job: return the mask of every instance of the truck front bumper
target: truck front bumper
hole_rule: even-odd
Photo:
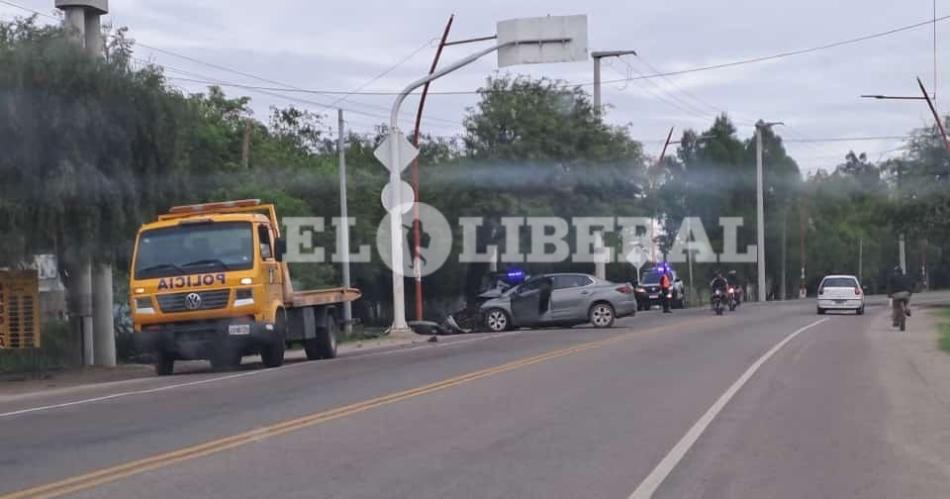
[[[224,347],[239,350],[245,354],[253,353],[264,345],[269,345],[280,339],[272,324],[256,321],[238,321],[227,319],[185,322],[149,326],[136,334],[136,345],[140,351],[172,354],[178,359],[210,359],[217,349]]]

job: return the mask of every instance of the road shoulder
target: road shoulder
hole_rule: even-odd
[[[905,497],[939,497],[946,493],[946,484],[950,482],[950,410],[950,356],[938,349],[938,330],[934,309],[917,308],[904,333],[890,327],[885,313],[868,330],[878,360],[880,381],[887,395],[889,408],[886,438],[905,469],[897,474],[902,482],[898,488],[906,493]]]
[[[7,374],[0,376],[0,403],[49,396],[67,394],[111,387],[127,386],[157,380],[152,366],[143,364],[121,364],[113,368],[92,367],[59,371]],[[359,339],[339,344],[338,355],[374,352],[425,343],[429,337],[411,333],[401,335]],[[211,372],[209,363],[205,361],[178,361],[175,370],[175,374],[198,374]],[[288,350],[284,360],[289,363],[303,362],[305,358],[304,350]],[[260,369],[260,361],[257,355],[244,357],[242,369]]]

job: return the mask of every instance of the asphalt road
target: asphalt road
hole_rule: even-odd
[[[274,370],[252,368],[228,374],[202,373],[143,379],[6,399],[0,405],[0,493],[89,497],[335,497],[347,498],[572,497],[945,497],[950,477],[950,398],[887,325],[882,300],[869,303],[866,315],[815,315],[813,301],[743,306],[738,312],[717,317],[707,310],[641,313],[605,331],[580,327],[446,338],[436,343],[350,354],[331,361],[294,363]],[[925,322],[914,315],[906,339],[927,333],[913,328]],[[930,295],[932,301],[948,301],[946,295]]]

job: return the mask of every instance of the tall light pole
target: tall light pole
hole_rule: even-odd
[[[494,45],[474,53],[412,82],[399,93],[394,101],[390,116],[390,124],[387,137],[374,153],[389,171],[390,196],[388,200],[390,245],[390,257],[392,270],[393,320],[389,333],[409,332],[405,311],[404,281],[401,210],[404,203],[413,203],[414,199],[403,199],[400,184],[402,171],[419,152],[398,130],[398,119],[401,106],[410,93],[426,84],[467,65],[490,53],[499,52],[498,65],[502,66],[524,64],[582,61],[587,59],[587,16],[551,16],[500,21],[497,26],[497,34],[483,40],[496,40]]]
[[[598,111],[601,109],[601,59],[605,57],[618,57],[626,55],[637,55],[636,51],[632,50],[619,50],[615,51],[595,51],[590,53],[593,60],[594,77],[593,100],[594,109]]]
[[[766,302],[765,261],[765,244],[763,174],[763,142],[762,133],[763,129],[770,128],[775,125],[782,125],[782,122],[766,122],[759,120],[756,124],[756,190],[757,212],[757,278],[758,298],[760,302]]]
[[[340,208],[341,226],[339,227],[340,249],[342,256],[342,284],[344,288],[350,288],[351,284],[350,277],[350,255],[347,195],[347,184],[345,150],[345,134],[343,109],[338,109],[338,148],[339,166]],[[348,301],[344,301],[343,306],[344,329],[348,336],[352,330],[352,304]]]

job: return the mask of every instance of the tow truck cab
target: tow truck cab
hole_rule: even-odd
[[[234,367],[243,355],[260,353],[265,366],[274,367],[282,363],[286,342],[302,341],[309,358],[326,358],[335,356],[338,316],[333,305],[358,298],[359,291],[336,288],[328,290],[294,293],[287,266],[282,260],[285,249],[273,205],[262,204],[257,200],[238,201],[175,207],[139,229],[135,244],[130,272],[130,300],[132,317],[138,346],[154,356],[157,374],[171,374],[175,359],[210,359],[215,368]]]

